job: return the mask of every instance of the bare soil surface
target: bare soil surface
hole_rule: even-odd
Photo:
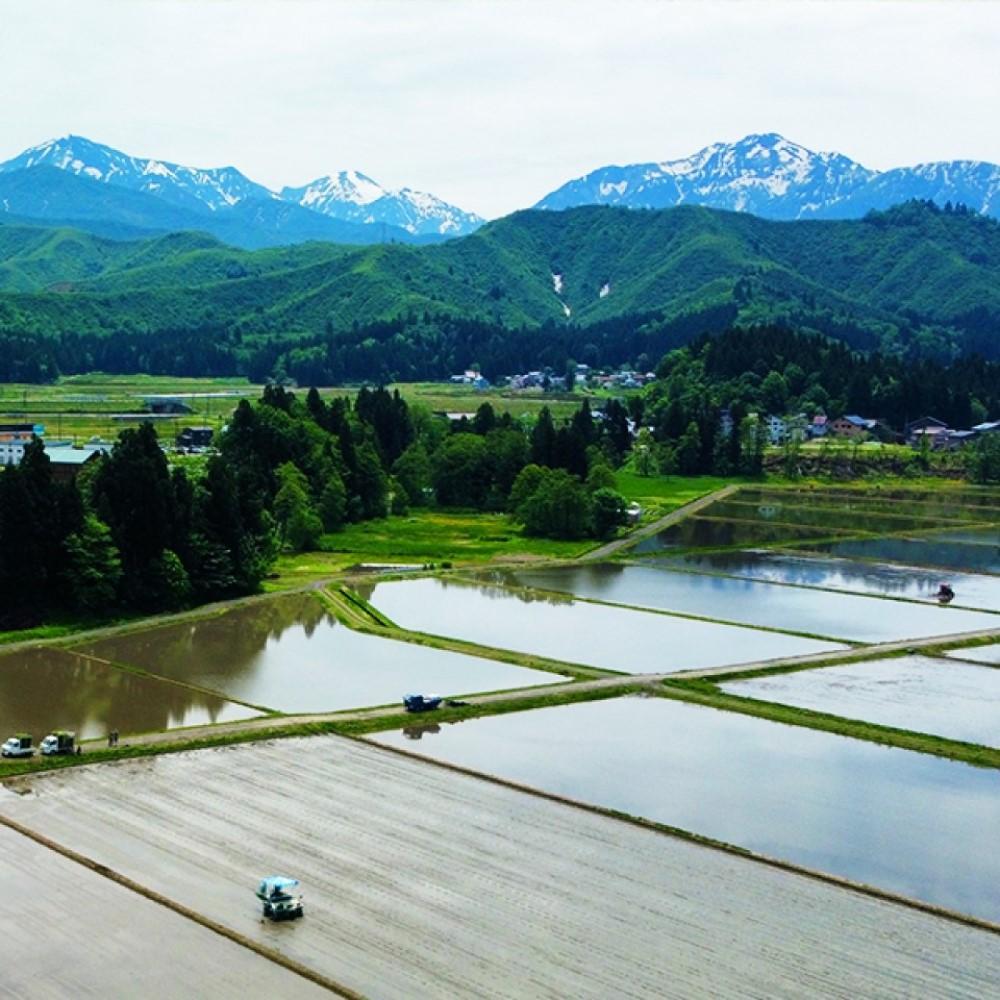
[[[327,998],[330,993],[248,950],[6,828],[0,826],[0,881],[4,894],[0,974],[0,996],[44,1000],[87,997],[140,997],[185,1000],[192,997],[235,998],[270,995],[283,998]]]
[[[0,812],[97,861],[369,997],[688,997],[710,995],[769,997],[996,997],[1000,936],[746,859],[338,737],[325,736],[200,751],[53,773],[25,780],[27,794],[0,793]],[[302,879],[307,913],[303,921],[281,925],[262,924],[252,890],[260,876],[279,873]],[[165,922],[159,929],[122,918],[114,934],[130,966],[164,970],[174,939]],[[100,934],[86,914],[86,891],[70,891],[74,873],[53,870],[52,879],[37,886],[42,914],[74,915],[85,947],[93,947]],[[30,985],[42,981],[68,934],[41,921],[32,930],[45,945],[19,973]],[[260,966],[258,955],[217,939],[211,986]],[[2,873],[14,863],[23,874],[36,868],[29,842],[3,854]],[[166,910],[159,920],[184,921]],[[130,995],[166,995],[154,988]],[[119,974],[106,960],[105,976]]]

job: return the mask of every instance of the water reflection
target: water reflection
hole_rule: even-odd
[[[932,599],[942,580],[941,571],[926,568],[797,556],[765,550],[694,554],[653,560],[666,568],[680,567],[754,579],[873,594],[882,594],[917,600]],[[959,573],[949,574],[948,579],[956,592],[955,605],[1000,611],[1000,577]]]
[[[906,656],[889,659],[865,662],[723,683],[721,687],[728,693],[820,711],[835,715],[992,746],[1000,746],[1000,670],[921,656]]]
[[[863,558],[883,562],[894,562],[976,572],[1000,573],[1000,547],[987,544],[971,544],[935,534],[921,537],[891,537],[848,540],[808,544],[808,549],[840,557]],[[799,547],[790,542],[790,547]]]
[[[313,595],[301,594],[243,605],[213,618],[190,621],[115,637],[87,645],[86,649],[106,658],[137,665],[158,675],[207,687],[251,703],[286,712],[328,711],[398,702],[406,691],[432,691],[458,694],[551,684],[560,680],[558,675],[356,632],[340,624]]]
[[[990,665],[1000,665],[1000,642],[994,644],[964,649],[954,650],[946,654],[950,657],[968,660]]]
[[[781,858],[994,920],[1000,919],[1000,856],[988,832],[1000,828],[1000,801],[996,771],[735,714],[659,699],[628,698],[555,707],[468,721],[462,727],[444,726],[442,733],[420,747],[420,753],[557,793],[666,823]],[[400,747],[406,739],[399,732],[378,735],[377,742]]]
[[[81,739],[103,737],[112,727],[124,734],[154,731],[248,718],[259,713],[220,697],[126,672],[62,650],[39,647],[0,656],[0,730],[5,736],[16,730],[26,730],[39,739],[54,729],[73,729]]]
[[[672,525],[658,533],[641,539],[632,550],[636,555],[672,549],[725,548],[754,546],[759,544],[802,541],[812,538],[826,538],[842,535],[846,537],[851,533],[842,530],[780,524],[770,524],[764,521],[749,521],[717,520],[699,516],[689,516],[682,521]]]
[[[586,564],[545,569],[509,571],[505,578],[525,587],[540,587],[613,602],[682,612],[753,625],[785,629],[864,642],[878,642],[1000,627],[1000,618],[978,612],[940,607],[935,600],[931,606],[899,602],[888,605],[882,600],[851,594],[838,594],[753,580],[692,573],[672,572],[656,565]]]
[[[434,634],[459,638],[491,646],[627,673],[656,673],[805,654],[843,648],[838,644],[632,610],[584,603],[567,598],[544,598],[490,584],[446,582],[436,578],[375,583],[367,593],[373,605],[402,627]]]

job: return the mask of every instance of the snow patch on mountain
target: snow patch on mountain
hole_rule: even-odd
[[[1000,166],[967,160],[915,165],[882,172],[869,169],[839,153],[813,151],[774,132],[750,135],[735,143],[714,143],[683,159],[622,166],[605,166],[565,184],[542,199],[535,207],[554,210],[589,204],[604,204],[656,209],[685,204],[748,212],[772,219],[858,218],[871,209],[882,209],[913,198],[930,199],[940,204],[961,202],[983,213],[1000,215]]]
[[[0,165],[0,173],[44,165],[50,166],[111,185],[152,193],[176,205],[213,212],[248,199],[270,199],[278,197],[265,187],[254,182],[233,167],[199,169],[149,158],[138,158],[79,136],[69,135],[39,145]]]
[[[312,181],[301,187],[284,187],[280,193],[282,198],[327,215],[347,221],[388,224],[398,226],[415,235],[430,234],[452,236],[464,235],[477,229],[485,220],[447,203],[433,195],[406,187],[396,190],[385,188],[369,177],[357,171],[347,170]]]

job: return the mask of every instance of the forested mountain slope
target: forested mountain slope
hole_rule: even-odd
[[[72,230],[0,225],[0,334],[26,338],[124,333],[155,338],[165,330],[215,331],[217,342],[335,342],[343,348],[367,325],[390,322],[404,343],[411,327],[433,328],[443,317],[478,322],[493,332],[546,325],[556,330],[671,326],[710,332],[735,323],[779,323],[834,335],[856,347],[941,355],[976,352],[1000,357],[1000,223],[962,210],[945,211],[923,203],[910,203],[860,220],[773,222],[747,215],[690,207],[653,212],[589,206],[557,213],[525,211],[487,225],[470,236],[433,247],[386,245],[355,247],[316,243],[250,252],[234,249],[200,233],[181,233],[144,241],[118,242]]]

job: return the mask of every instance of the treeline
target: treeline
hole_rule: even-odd
[[[947,365],[929,360],[908,362],[894,356],[855,352],[841,342],[776,327],[730,330],[717,337],[700,337],[686,347],[668,353],[657,367],[657,377],[634,406],[644,429],[637,438],[635,460],[640,471],[760,474],[767,437],[763,417],[769,414],[780,416],[825,414],[831,420],[847,413],[877,419],[900,434],[909,421],[931,415],[958,429],[991,419],[1000,419],[1000,364],[976,358],[962,358]],[[729,424],[722,422],[723,411],[728,412]]]
[[[550,322],[537,326],[509,327],[487,321],[448,315],[409,313],[394,319],[340,329],[329,324],[323,333],[251,332],[237,325],[208,321],[189,327],[115,329],[104,334],[70,332],[54,335],[19,329],[16,324],[0,325],[0,381],[44,383],[65,375],[93,372],[213,377],[244,376],[256,382],[289,377],[302,385],[331,385],[353,380],[380,383],[442,379],[476,362],[490,380],[547,366],[562,372],[569,358],[597,367],[630,364],[647,371],[669,347],[684,344],[707,330],[723,329],[735,319],[735,306],[721,306],[669,319],[657,313],[624,316],[587,326]]]
[[[123,431],[110,455],[91,462],[73,482],[61,483],[54,478],[42,441],[34,440],[26,449],[21,463],[0,472],[0,620],[5,628],[35,624],[55,610],[104,615],[116,609],[158,611],[254,591],[275,556],[273,524],[269,515],[241,490],[222,457],[210,458],[203,476],[193,482],[182,469],[170,469],[151,424]]]

